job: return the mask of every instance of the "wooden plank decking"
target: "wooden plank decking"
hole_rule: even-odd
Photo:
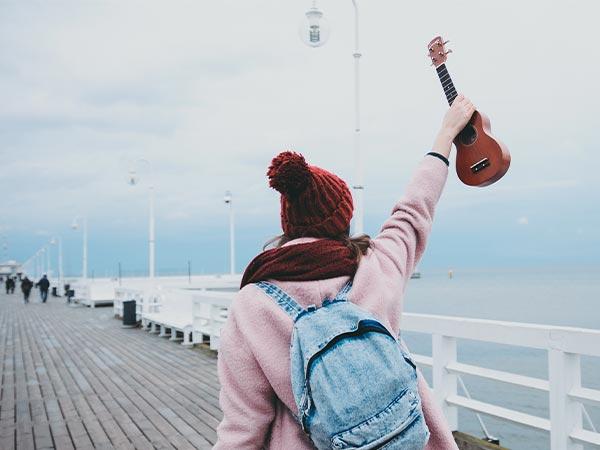
[[[67,307],[62,299],[49,297],[47,304],[38,303],[38,293],[34,289],[30,304],[24,306],[20,293],[11,295],[0,294],[0,449],[111,449],[196,449],[211,448],[216,438],[216,429],[222,414],[218,405],[218,385],[215,354],[203,349],[190,349],[138,329],[123,329],[120,322],[112,317],[112,308]]]

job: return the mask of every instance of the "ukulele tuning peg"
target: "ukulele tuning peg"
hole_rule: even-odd
[[[449,50],[446,51],[445,55],[446,55],[453,52],[450,48]]]
[[[443,41],[443,45],[445,45],[449,43],[451,41],[448,40],[444,42]]]

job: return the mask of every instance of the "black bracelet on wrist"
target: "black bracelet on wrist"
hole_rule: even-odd
[[[436,152],[430,152],[426,154],[429,155],[439,158],[441,160],[449,167],[449,160],[444,156]]]

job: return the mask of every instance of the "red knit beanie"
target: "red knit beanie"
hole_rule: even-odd
[[[346,183],[334,174],[315,166],[308,165],[302,155],[291,151],[281,153],[273,159],[267,173],[270,186],[281,193],[281,221],[284,234],[291,238],[308,237],[334,237],[348,231],[353,212],[353,202],[351,193]]]

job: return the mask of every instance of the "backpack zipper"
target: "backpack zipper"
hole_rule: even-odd
[[[359,322],[357,329],[337,335],[331,340],[321,349],[311,356],[307,364],[305,374],[305,393],[307,406],[306,410],[301,412],[301,424],[303,431],[307,432],[305,420],[312,405],[310,394],[309,378],[308,375],[311,365],[316,357],[325,351],[343,338],[355,336],[371,332],[376,332],[387,335],[396,341],[389,331],[381,324],[373,320],[368,319]],[[360,326],[366,322],[370,324]]]

